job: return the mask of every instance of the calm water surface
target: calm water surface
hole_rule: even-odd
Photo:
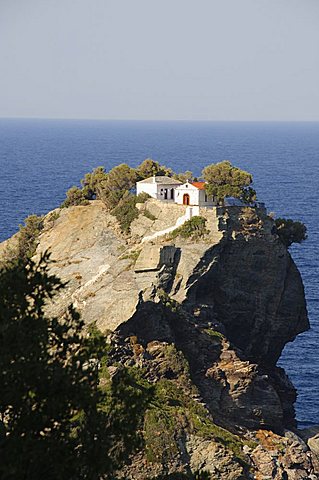
[[[269,211],[275,211],[277,216],[286,216],[306,222],[310,238],[302,245],[293,246],[290,251],[301,272],[304,281],[311,326],[311,330],[301,335],[284,349],[280,364],[285,368],[298,390],[297,417],[301,427],[319,423],[319,305],[318,292],[319,244],[318,232],[319,216],[319,123],[263,123],[121,122],[97,121],[23,120],[10,120],[0,119],[0,241],[12,235],[26,216],[32,213],[42,214],[59,205],[63,200],[67,189],[78,182],[86,172],[99,165],[103,165],[108,169],[121,162],[135,166],[149,156],[179,171],[189,169],[198,175],[205,164],[228,159],[238,166],[248,170],[253,174],[259,199],[266,202]]]

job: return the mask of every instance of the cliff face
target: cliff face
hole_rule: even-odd
[[[243,351],[247,358],[266,366],[275,365],[286,343],[294,340],[295,336],[308,328],[308,322],[302,283],[299,272],[285,247],[276,238],[262,235],[257,237],[247,238],[226,239],[216,248],[207,249],[196,267],[192,276],[188,281],[186,298],[184,303],[187,307],[201,309],[203,318],[215,318],[226,327],[227,336],[231,342]]]
[[[282,369],[275,365],[286,343],[293,340],[297,334],[309,328],[302,282],[298,271],[288,252],[273,232],[273,222],[262,210],[245,208],[214,209],[200,212],[207,220],[208,235],[195,242],[189,239],[159,237],[151,243],[143,242],[143,238],[172,226],[185,211],[184,207],[150,200],[139,206],[141,215],[132,223],[131,236],[126,238],[121,234],[115,219],[106,212],[102,203],[95,201],[88,206],[64,209],[53,223],[48,221],[41,236],[37,254],[49,248],[52,253],[52,271],[68,282],[67,289],[47,309],[58,316],[72,301],[87,323],[95,322],[103,331],[110,331],[111,361],[142,367],[148,380],[170,390],[163,401],[165,420],[161,411],[151,411],[145,419],[146,449],[135,456],[130,466],[122,472],[123,478],[146,479],[161,473],[188,472],[203,469],[220,479],[263,478],[265,474],[278,479],[317,478],[318,469],[317,460],[295,433],[285,433],[285,429],[295,427],[294,412],[295,390]],[[161,431],[161,440],[155,440]]]

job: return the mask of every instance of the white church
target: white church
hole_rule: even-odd
[[[136,183],[136,191],[137,195],[143,192],[158,200],[168,201],[188,206],[211,207],[217,205],[213,198],[208,196],[205,190],[205,182],[192,182],[188,181],[183,183],[171,177],[165,176],[152,176]]]

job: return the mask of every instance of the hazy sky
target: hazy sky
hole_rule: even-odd
[[[0,0],[0,116],[75,118],[221,120],[319,120],[319,0]]]

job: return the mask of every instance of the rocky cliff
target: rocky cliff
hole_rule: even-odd
[[[277,367],[276,363],[285,345],[309,327],[302,282],[300,275],[289,253],[275,234],[272,220],[262,209],[234,207],[203,210],[199,213],[206,218],[207,234],[198,240],[168,234],[157,236],[151,243],[142,240],[174,225],[185,212],[185,207],[151,200],[139,205],[140,215],[132,224],[129,237],[122,234],[114,218],[108,214],[101,202],[93,201],[88,205],[59,210],[53,218],[48,216],[39,242],[37,254],[49,248],[52,253],[52,271],[69,283],[62,295],[47,307],[51,314],[60,315],[70,303],[74,303],[87,324],[94,322],[104,331],[108,332],[111,349],[110,362],[141,367],[144,376],[158,387],[161,404],[147,412],[144,424],[145,448],[131,459],[130,465],[119,474],[124,478],[145,479],[161,475],[189,473],[199,470],[210,472],[211,478],[229,479],[262,478],[288,479],[319,478],[318,458],[301,439],[296,427],[293,404],[296,398],[296,391],[283,370]]]

